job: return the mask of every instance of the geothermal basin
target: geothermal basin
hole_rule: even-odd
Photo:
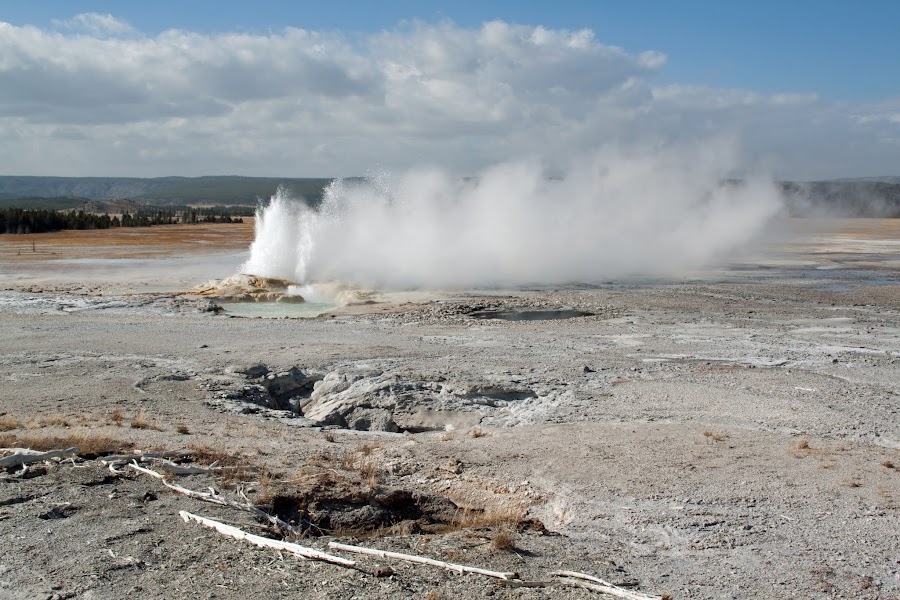
[[[307,310],[303,303],[243,302],[216,311],[217,301],[194,294],[199,284],[239,273],[254,233],[252,224],[141,230],[140,244],[116,231],[72,232],[61,236],[0,236],[0,332],[0,421],[4,447],[84,447],[81,458],[6,470],[0,490],[0,524],[12,534],[0,554],[0,597],[46,597],[66,593],[112,598],[154,589],[174,598],[207,593],[214,576],[217,597],[300,595],[311,597],[426,597],[431,589],[446,597],[596,597],[588,590],[552,587],[516,588],[410,563],[390,562],[394,576],[380,577],[342,567],[270,554],[180,520],[184,510],[275,536],[251,515],[177,494],[136,470],[115,475],[99,460],[112,454],[163,450],[195,452],[182,466],[241,465],[245,475],[204,472],[177,476],[177,485],[258,503],[306,528],[299,542],[327,552],[330,539],[488,568],[539,582],[558,569],[591,573],[632,591],[680,598],[895,597],[899,594],[900,465],[900,228],[894,220],[785,220],[794,233],[732,261],[663,277],[626,277],[548,286],[385,289],[309,319],[228,319],[229,310]],[[574,318],[539,320],[472,318],[480,310],[491,315],[579,311]]]

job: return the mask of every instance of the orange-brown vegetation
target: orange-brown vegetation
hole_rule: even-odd
[[[210,223],[96,230],[70,230],[30,235],[0,234],[0,260],[22,262],[71,258],[144,258],[170,255],[175,252],[182,252],[194,250],[204,252],[247,249],[254,236],[254,218],[244,216],[244,223],[221,224]]]

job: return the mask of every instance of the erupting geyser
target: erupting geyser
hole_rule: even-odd
[[[525,161],[498,165],[472,178],[456,178],[437,168],[411,170],[399,175],[384,175],[364,180],[335,180],[326,190],[322,204],[315,209],[293,199],[282,189],[257,214],[256,237],[242,272],[306,283],[333,282],[379,288],[506,286],[593,281],[628,275],[669,275],[724,259],[759,237],[768,221],[782,208],[781,197],[770,179],[729,180],[735,165],[728,147],[716,143],[697,147],[627,153],[608,150],[575,161],[561,176],[548,177],[538,161]]]

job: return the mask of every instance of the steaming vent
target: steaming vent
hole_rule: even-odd
[[[733,178],[738,168],[734,148],[725,143],[710,142],[693,147],[639,149],[628,152],[610,148],[576,161],[551,178],[538,160],[498,165],[470,178],[456,177],[436,168],[412,170],[398,175],[384,174],[366,179],[334,180],[325,190],[321,204],[313,208],[281,188],[257,214],[255,239],[241,272],[315,285],[326,284],[378,289],[494,288],[604,281],[619,277],[676,276],[709,264],[726,262],[763,236],[771,219],[783,209],[781,193],[769,178]]]

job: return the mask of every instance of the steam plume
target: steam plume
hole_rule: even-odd
[[[456,178],[437,168],[422,168],[395,175],[386,174],[364,180],[335,180],[326,190],[322,204],[316,210],[293,200],[281,189],[257,215],[256,236],[243,272],[310,283],[339,281],[343,283],[386,288],[480,286],[505,286],[593,281],[628,275],[669,275],[721,260],[755,240],[782,205],[779,192],[770,180],[745,180],[739,184],[725,182],[735,165],[730,147],[721,143],[698,147],[632,152],[607,149],[573,162],[559,177],[548,177],[538,161],[513,162],[492,167],[473,179]]]

